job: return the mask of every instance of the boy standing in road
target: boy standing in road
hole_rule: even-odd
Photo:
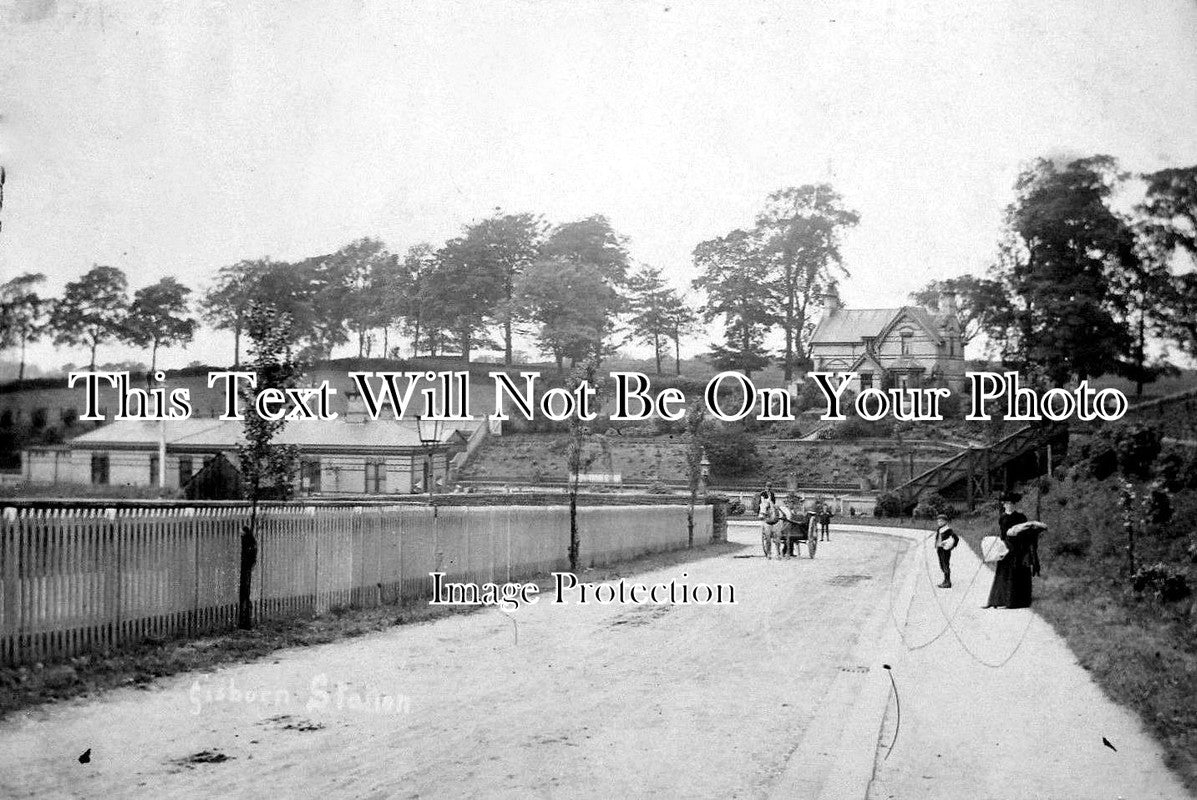
[[[948,517],[944,514],[939,514],[937,518],[936,547],[940,567],[944,577],[942,583],[936,588],[951,588],[950,560],[952,551],[959,541],[959,537],[948,524]]]

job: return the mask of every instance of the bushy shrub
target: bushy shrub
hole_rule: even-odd
[[[1162,444],[1159,432],[1156,428],[1137,424],[1117,427],[1109,430],[1108,438],[1113,448],[1119,471],[1125,476],[1144,480],[1150,478],[1155,463],[1161,452]]]
[[[652,423],[654,434],[659,436],[672,435],[684,432],[684,421],[671,421],[658,416],[654,416]]]
[[[1197,455],[1173,447],[1164,451],[1156,461],[1154,469],[1154,476],[1168,491],[1175,492],[1185,489],[1192,489],[1197,488]]]
[[[956,516],[955,508],[941,495],[937,493],[933,493],[919,500],[914,510],[914,517],[921,519],[934,519],[941,513],[946,515],[950,519]]]
[[[901,500],[897,494],[891,492],[887,492],[880,495],[877,499],[874,509],[874,517],[895,517],[902,516],[903,509]]]
[[[940,415],[946,420],[961,420],[965,415],[963,412],[964,399],[962,394],[953,391],[952,393],[940,399],[939,407]]]
[[[1151,594],[1161,602],[1169,603],[1185,599],[1192,594],[1187,573],[1181,568],[1161,563],[1156,563],[1149,566],[1139,568],[1132,577],[1132,589],[1139,594]]]
[[[704,426],[700,434],[700,439],[713,473],[723,476],[733,476],[750,472],[758,466],[759,458],[756,448],[756,438],[740,425],[713,424]]]
[[[1146,521],[1153,526],[1163,526],[1172,520],[1173,509],[1169,493],[1164,489],[1162,483],[1154,482],[1145,489],[1143,501]]]
[[[1050,547],[1052,554],[1059,556],[1069,556],[1079,558],[1085,558],[1088,554],[1090,544],[1088,540],[1076,539],[1058,539],[1053,541]]]
[[[799,439],[805,434],[802,426],[797,422],[791,421],[789,422],[777,422],[768,424],[766,431],[768,435],[780,439]]]

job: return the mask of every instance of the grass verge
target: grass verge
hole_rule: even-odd
[[[1049,527],[1040,542],[1042,574],[1034,584],[1034,608],[1063,637],[1081,664],[1110,698],[1137,713],[1165,751],[1167,764],[1183,781],[1190,792],[1197,793],[1197,606],[1191,598],[1170,604],[1132,590],[1126,563],[1125,542],[1116,482],[1081,479],[1058,483],[1049,494],[1037,499],[1033,490],[1020,507],[1032,519],[1038,515]],[[1197,492],[1185,491],[1172,496],[1176,511],[1170,526],[1142,533],[1136,544],[1139,565],[1160,562],[1182,565],[1186,560],[1184,546],[1197,529]],[[997,507],[952,522],[955,529],[979,553],[981,536],[997,534]]]

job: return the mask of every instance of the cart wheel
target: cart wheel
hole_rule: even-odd
[[[817,546],[818,541],[817,537],[808,539],[808,550],[809,558],[813,559],[815,557]]]

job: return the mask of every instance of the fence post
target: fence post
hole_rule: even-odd
[[[0,621],[0,634],[3,638],[0,642],[0,663],[16,663],[21,620],[19,562],[19,539],[21,528],[19,516],[22,513],[14,509],[5,509],[3,522],[0,532],[4,538],[0,546],[3,557],[3,617]]]

